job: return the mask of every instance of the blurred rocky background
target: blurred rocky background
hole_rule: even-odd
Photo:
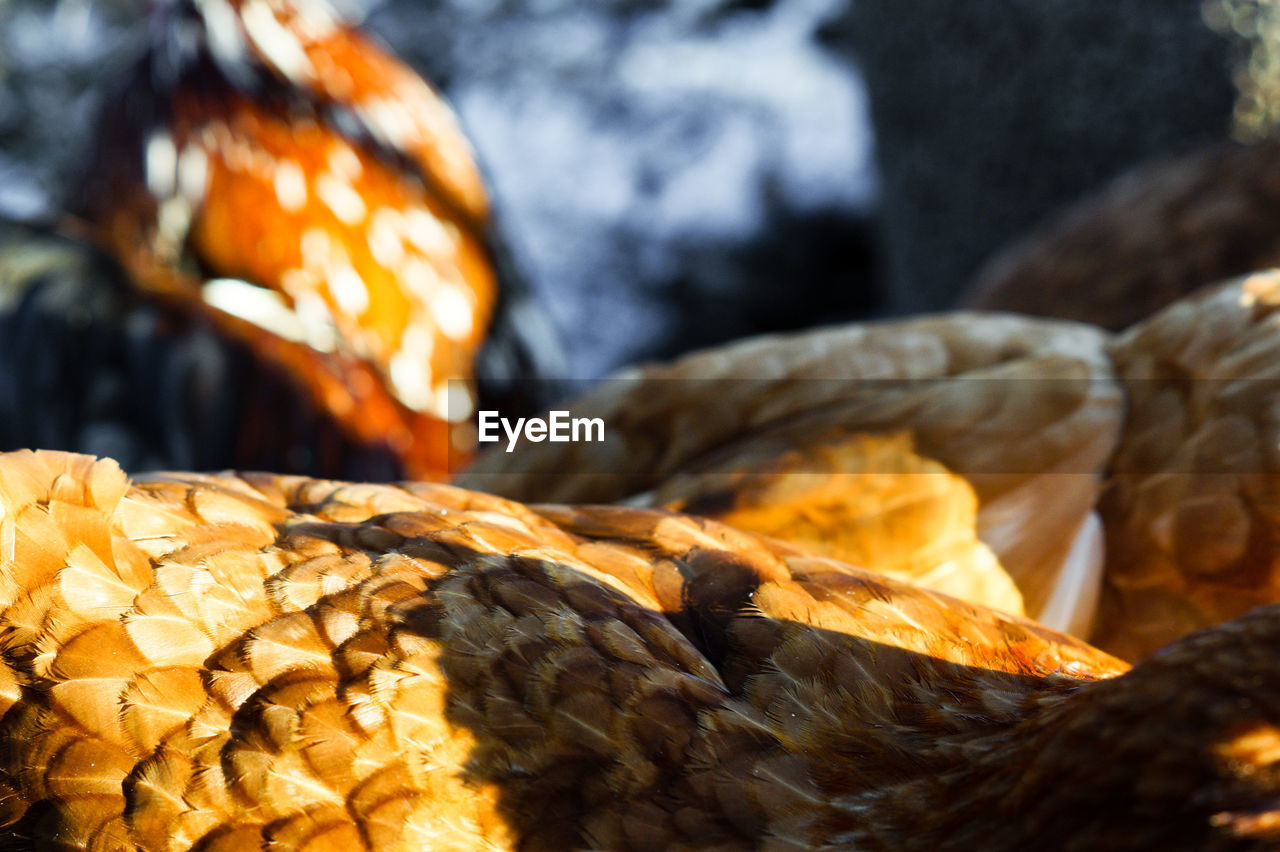
[[[1067,203],[1087,194],[1127,167],[1161,155],[1182,153],[1227,136],[1233,100],[1228,41],[1205,24],[1205,9],[1218,9],[1216,0],[1202,6],[1199,0],[934,0],[906,3],[888,0],[855,0],[846,16],[841,41],[863,69],[870,93],[881,177],[880,207],[889,311],[903,313],[944,309],[991,253]]]
[[[346,8],[441,87],[452,100],[487,172],[501,229],[564,339],[571,376],[592,377],[634,360],[667,355],[750,333],[947,307],[990,252],[1132,164],[1225,137],[1232,105],[1228,41],[1206,26],[1199,0],[684,0],[672,3],[624,0],[369,0]],[[77,180],[97,107],[146,38],[145,0],[0,0],[0,214],[49,219]]]

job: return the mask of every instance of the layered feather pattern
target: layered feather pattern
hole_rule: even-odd
[[[531,507],[444,485],[352,485],[287,476],[170,474],[128,483],[114,463],[65,454],[24,452],[0,456],[0,592],[4,709],[0,746],[7,847],[118,849],[806,848],[841,846],[967,848],[938,826],[984,812],[1027,770],[1034,779],[1061,771],[1044,737],[1059,736],[1077,750],[1120,734],[1126,700],[1153,712],[1142,724],[1158,728],[1162,689],[1178,690],[1188,666],[1211,680],[1220,674],[1206,655],[1272,623],[1261,617],[1125,675],[1125,663],[1026,620],[975,607],[701,518],[620,507]],[[1019,848],[1083,798],[1090,801],[1071,838],[1120,837],[1131,845],[1167,836],[1161,819],[1091,795],[1081,786],[1052,791],[1001,830],[996,848]],[[1236,738],[1231,763],[1198,763],[1158,792],[1181,800],[1200,837],[1236,843],[1201,805],[1202,790],[1219,791],[1215,806],[1257,806],[1228,782],[1247,766],[1270,766],[1268,753]],[[1250,656],[1251,672],[1231,690],[1198,688],[1182,702],[1208,705],[1235,737],[1241,719],[1271,725],[1272,676]],[[1184,751],[1212,753],[1222,726],[1183,730],[1177,716],[1165,729]],[[1157,768],[1130,760],[1110,771],[1141,790]]]

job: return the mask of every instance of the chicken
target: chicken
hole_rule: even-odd
[[[1010,311],[1082,321],[1119,331],[1209,283],[1280,265],[1280,141],[1268,140],[1249,145],[1225,144],[1140,168],[1119,178],[1101,194],[1082,201],[992,259],[979,272],[964,305],[969,309]]]
[[[511,392],[515,378],[556,359],[553,345],[490,225],[487,198],[469,147],[448,107],[419,76],[341,18],[322,0],[177,0],[157,10],[153,42],[121,98],[110,101],[102,119],[94,163],[73,207],[86,234],[106,246],[141,289],[152,293],[177,294],[324,353],[364,362],[376,389],[367,380],[345,388],[354,404],[329,412],[351,432],[359,432],[365,405],[382,408],[385,396],[400,410],[379,423],[379,434],[403,458],[402,474],[441,478],[469,449],[470,428],[451,428],[474,413],[477,356],[485,359],[498,392]],[[500,273],[506,313],[518,312],[519,321],[494,319]],[[486,332],[495,323],[503,333],[493,352],[479,353]]]
[[[1019,849],[1051,837],[1060,847],[1254,849],[1277,842],[1275,750],[1280,685],[1271,648],[1280,635],[1280,609],[1272,607],[1190,638],[1135,668],[1050,630],[690,516],[621,507],[531,507],[445,485],[351,485],[286,476],[169,474],[128,483],[114,463],[64,453],[0,455],[0,586],[3,819],[9,848],[180,849],[712,848]]]
[[[609,500],[631,495],[630,502],[698,513],[974,601],[1016,612],[998,567],[982,561],[960,491],[939,490],[947,470],[964,478],[979,496],[976,537],[994,552],[1036,620],[1090,640],[1124,659],[1137,660],[1179,637],[1280,600],[1280,434],[1277,380],[1280,361],[1280,273],[1259,273],[1193,294],[1114,339],[1073,324],[966,314],[757,339],[623,375],[568,406],[575,416],[601,417],[607,425],[604,443],[527,444],[483,457],[458,483],[525,500]]]
[[[617,376],[568,406],[575,417],[601,417],[607,440],[597,443],[541,443],[481,456],[458,483],[520,500],[611,501],[663,486],[670,477],[684,475],[686,485],[714,493],[717,486],[690,486],[687,479],[740,471],[789,451],[867,434],[908,434],[917,453],[968,479],[978,496],[977,533],[1016,582],[1029,614],[1059,629],[1087,632],[1101,563],[1096,522],[1090,517],[1123,417],[1122,393],[1105,350],[1106,335],[1084,326],[1001,316],[958,314],[754,339]],[[916,534],[921,544],[952,524],[958,541],[966,540],[962,491],[938,503]],[[835,488],[852,504],[871,481],[818,467],[802,470],[832,475]],[[967,597],[989,603],[983,571],[954,579],[972,584]],[[845,516],[834,514],[822,534],[830,540]],[[754,530],[789,537],[779,523]],[[880,561],[863,566],[878,572],[894,568]],[[906,473],[910,459],[894,462]]]
[[[1120,336],[1111,347],[1117,371],[1127,390],[1130,411],[1100,505],[1107,532],[1107,564],[1096,641],[1113,652],[1134,659],[1191,630],[1228,619],[1258,605],[1280,601],[1280,382],[1280,275],[1272,271],[1221,285],[1179,302]]]
[[[113,456],[139,470],[172,467],[216,469],[230,465],[383,480],[448,467],[448,426],[412,418],[383,387],[367,364],[343,352],[321,353],[298,341],[286,339],[181,294],[141,293],[113,261],[91,247],[52,232],[0,221],[0,449],[34,446],[85,450]],[[407,444],[395,438],[416,426],[419,440]]]

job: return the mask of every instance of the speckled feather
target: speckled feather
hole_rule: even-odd
[[[524,444],[516,453],[489,452],[458,480],[461,484],[523,500],[607,501],[657,487],[674,475],[695,476],[744,469],[791,450],[865,433],[907,434],[916,452],[967,478],[979,495],[978,533],[1021,587],[1029,614],[1038,614],[1048,599],[1058,570],[1092,507],[1123,416],[1123,399],[1105,350],[1106,334],[1084,326],[998,315],[956,314],[754,339],[686,357],[674,363],[625,372],[571,405],[574,417],[601,417],[608,426],[605,443]]]
[[[1115,652],[1134,659],[1189,631],[1224,621],[1260,604],[1280,601],[1280,501],[1276,473],[1280,471],[1280,423],[1276,422],[1280,392],[1280,276],[1264,273],[1218,286],[1181,301],[1121,335],[1110,349],[1132,405],[1100,507],[1108,532],[1107,566],[1095,641]]]
[[[131,469],[177,468],[203,470],[234,466],[359,479],[390,480],[405,475],[398,454],[386,440],[398,415],[394,400],[375,386],[371,369],[343,353],[320,353],[183,298],[153,297],[135,291],[117,265],[91,246],[44,230],[0,221],[0,450],[36,446],[112,456]],[[355,428],[342,415],[358,406],[361,417]]]
[[[1123,676],[1125,663],[1037,625],[860,571],[704,519],[621,507],[532,507],[444,485],[355,485],[267,475],[164,475],[127,484],[115,464],[53,452],[0,455],[1,789],[9,848],[129,849],[712,848],[971,848],[975,832],[989,832],[988,849],[1021,849],[1029,838],[1054,836],[1064,848],[1147,848],[1177,827],[1206,848],[1252,848],[1275,780],[1266,738],[1280,706],[1272,661],[1236,647],[1280,619],[1272,610],[1190,641]],[[1082,761],[1105,746],[1134,759]],[[1140,805],[1178,805],[1176,820]],[[1061,783],[1088,766],[1088,782]]]

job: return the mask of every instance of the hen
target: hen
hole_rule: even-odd
[[[778,477],[771,460],[800,448],[840,447],[864,434],[907,433],[916,453],[941,465],[924,474],[908,455],[886,453],[880,469],[895,478],[898,499],[920,499],[946,470],[964,476],[978,496],[977,531],[1017,584],[1029,614],[1059,629],[1087,632],[1100,563],[1096,524],[1090,517],[1123,417],[1123,396],[1105,349],[1106,335],[1084,326],[1003,316],[957,314],[750,340],[619,375],[568,406],[576,417],[600,417],[606,425],[605,442],[523,444],[517,452],[483,454],[458,483],[521,500],[612,501],[657,488],[656,495],[637,498],[719,516],[738,507],[749,484],[725,490],[724,475],[748,471],[763,482]],[[847,464],[833,465],[830,449],[812,450],[793,472],[826,479],[844,514],[828,513],[822,536],[832,542],[856,505],[867,505],[869,480]],[[923,544],[966,535],[964,501],[972,499],[965,489],[921,504],[919,522],[888,537]],[[767,508],[773,518],[734,516],[758,532],[790,537],[785,518],[814,512],[805,495],[773,493]],[[988,594],[983,572],[969,570],[946,590],[1009,609]],[[934,567],[956,555],[940,551]],[[867,566],[879,571],[894,567],[880,561]]]
[[[521,403],[516,378],[537,374],[558,357],[554,340],[493,232],[480,176],[449,108],[418,75],[335,14],[323,0],[178,0],[155,5],[150,48],[120,97],[110,100],[102,118],[91,166],[62,230],[104,245],[124,268],[126,279],[146,297],[133,300],[139,309],[177,302],[198,323],[250,350],[263,370],[283,376],[313,415],[337,426],[349,444],[378,446],[391,452],[391,476],[441,477],[470,450],[470,428],[457,425],[472,413],[478,390],[513,407]],[[344,476],[342,460],[319,463],[326,450],[301,433],[292,440],[306,460],[277,453],[268,465]],[[114,320],[98,313],[103,326],[139,324],[122,308]],[[246,464],[242,456],[215,456],[217,465]],[[0,253],[22,253],[22,246],[6,240]],[[182,457],[169,457],[168,465],[188,465]]]
[[[1095,640],[1114,652],[1132,657],[1149,651],[1190,630],[1230,618],[1256,605],[1280,601],[1280,425],[1277,419],[1280,401],[1280,276],[1273,271],[1211,288],[1175,304],[1119,336],[1110,349],[1131,404],[1128,421],[1115,455],[1100,508],[1107,527],[1107,571]]]
[[[1050,839],[1059,847],[1254,849],[1276,842],[1278,675],[1270,648],[1280,636],[1280,610],[1272,608],[1190,638],[1134,668],[1030,622],[971,606],[705,520],[629,508],[530,507],[444,485],[347,485],[295,477],[170,474],[128,484],[115,464],[63,453],[0,455],[0,589],[3,806],[9,847],[100,849],[743,848],[1018,849]]]
[[[1280,600],[1280,450],[1276,365],[1280,363],[1280,275],[1262,273],[1195,293],[1116,337],[1075,324],[1006,316],[961,314],[758,339],[621,375],[569,406],[575,416],[601,417],[607,425],[605,442],[522,444],[516,452],[485,454],[459,483],[522,500],[629,500],[699,513],[915,580],[931,583],[930,569],[959,567],[967,537],[963,491],[938,490],[939,478],[956,473],[972,485],[978,499],[977,533],[1013,579],[1032,618],[1092,640],[1126,659],[1136,659],[1187,633]],[[944,571],[942,591],[1016,612],[1010,600],[993,597],[992,574],[970,560],[959,574]],[[903,435],[907,446],[858,457],[857,444],[883,435]]]
[[[978,274],[964,305],[971,309],[1011,311],[1085,321],[1117,332],[1207,284],[1280,264],[1280,234],[1274,224],[1280,214],[1280,142],[1272,140],[1248,145],[1226,144],[1147,166],[1120,177],[1106,191],[1079,203],[989,261]]]

